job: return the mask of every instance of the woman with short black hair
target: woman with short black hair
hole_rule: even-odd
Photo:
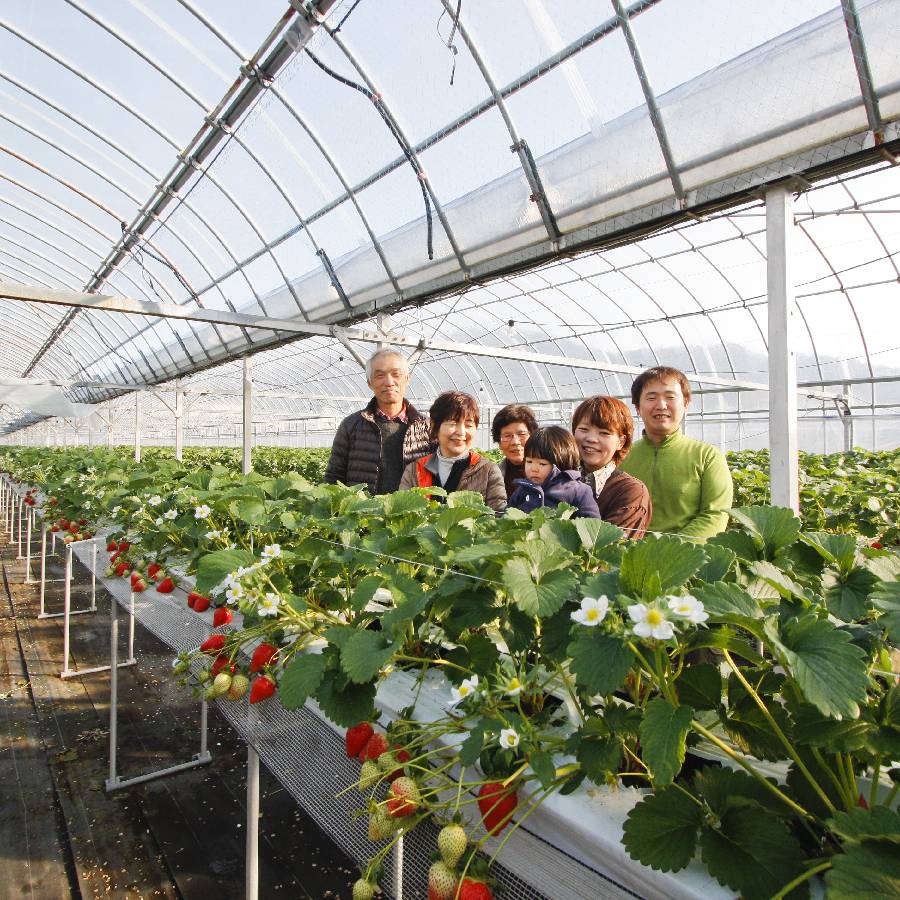
[[[474,491],[480,493],[488,506],[500,513],[506,508],[506,494],[501,473],[497,465],[472,450],[480,418],[479,408],[474,396],[458,391],[447,391],[438,396],[430,408],[431,439],[437,448],[434,452],[409,464],[402,475],[399,490],[421,487],[439,486],[448,491]]]

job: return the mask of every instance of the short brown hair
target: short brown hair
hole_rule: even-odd
[[[631,388],[632,403],[637,407],[640,403],[642,392],[647,383],[653,381],[662,381],[666,379],[674,379],[679,382],[682,392],[685,404],[689,403],[691,399],[691,389],[687,378],[684,373],[676,368],[664,366],[656,366],[648,369],[641,373],[634,381]]]
[[[536,430],[530,437],[525,446],[524,452],[526,457],[535,457],[546,460],[555,465],[561,470],[577,470],[580,466],[580,457],[577,445],[571,433],[559,426],[548,426]]]
[[[633,417],[627,406],[619,399],[609,396],[598,395],[584,399],[575,410],[572,417],[572,428],[573,432],[584,419],[599,429],[606,429],[623,437],[623,446],[613,454],[613,462],[617,467],[628,453],[633,441],[634,427]]]
[[[532,409],[526,405],[516,404],[510,404],[497,411],[492,423],[492,437],[494,442],[499,443],[501,430],[514,423],[521,422],[525,425],[531,436],[538,428],[538,424]]]
[[[480,419],[480,414],[478,404],[474,397],[466,393],[458,391],[448,391],[439,395],[432,404],[429,411],[430,425],[430,439],[433,444],[437,442],[439,430],[444,421],[457,421],[472,418],[478,426]]]

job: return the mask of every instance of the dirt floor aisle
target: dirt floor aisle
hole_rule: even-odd
[[[108,773],[109,676],[102,673],[60,680],[63,653],[62,618],[39,619],[38,585],[24,583],[24,561],[16,560],[16,547],[0,534],[3,579],[0,613],[0,897],[60,900],[70,897],[154,897],[227,900],[244,896],[245,746],[211,707],[208,726],[212,764],[108,795],[103,786]],[[199,702],[170,676],[171,650],[138,625],[134,644],[138,665],[121,670],[119,681],[119,771],[125,778],[187,760],[199,750]],[[304,813],[272,777],[263,770],[260,831],[260,898],[348,898],[357,868]],[[109,654],[109,599],[103,590],[98,588],[98,612],[72,619],[72,668],[104,664]],[[76,564],[73,609],[89,606],[90,577]],[[47,585],[46,611],[62,611],[62,585],[57,582]],[[61,577],[59,557],[51,560],[47,577]]]

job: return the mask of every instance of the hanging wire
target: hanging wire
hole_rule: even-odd
[[[441,37],[440,30],[440,24],[443,18],[447,13],[446,9],[442,11],[437,22],[436,27],[437,34],[446,45],[452,56],[452,66],[450,78],[450,86],[454,85],[455,72],[457,63],[458,49],[454,43],[454,39],[458,28],[461,12],[462,0],[458,0],[456,11],[452,21],[452,27],[448,38],[445,40]]]
[[[335,72],[322,61],[307,47],[304,51],[318,67],[332,78],[345,85],[354,89],[368,98],[373,104],[397,142],[416,175],[419,182],[425,207],[427,227],[427,245],[428,259],[432,261],[434,257],[433,246],[433,226],[431,204],[425,184],[425,174],[418,164],[411,149],[395,127],[384,105],[380,95],[374,93],[364,86]]]
[[[333,29],[332,34],[337,34],[341,29],[343,25],[354,11],[361,1],[362,0],[355,0],[347,13],[342,17],[337,26]]]

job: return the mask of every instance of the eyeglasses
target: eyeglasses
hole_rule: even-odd
[[[517,432],[510,434],[501,434],[499,442],[501,444],[509,444],[516,440],[517,440],[521,443],[526,443],[530,436],[530,432],[526,430],[524,431]]]

